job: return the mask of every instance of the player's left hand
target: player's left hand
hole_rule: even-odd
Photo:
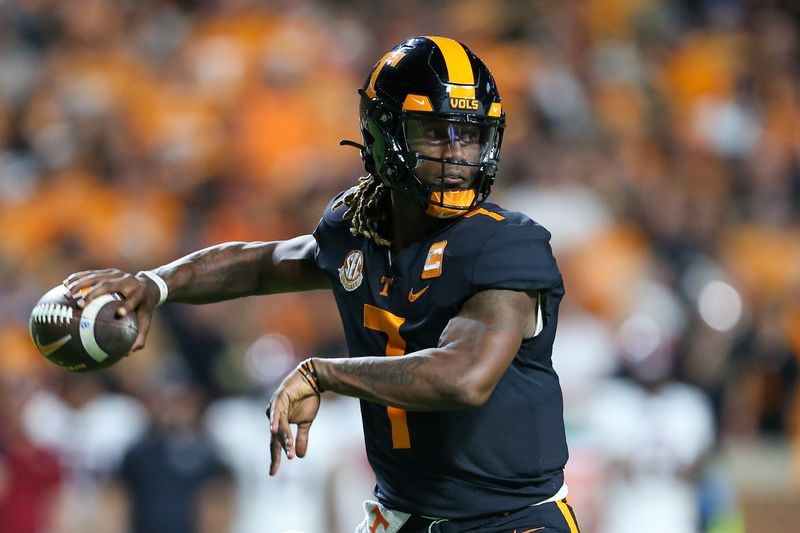
[[[320,404],[320,395],[305,380],[296,368],[283,381],[273,395],[267,409],[267,415],[270,421],[271,441],[270,446],[271,460],[269,473],[273,477],[277,472],[280,465],[282,449],[286,454],[287,458],[291,460],[296,455],[301,458],[305,456],[307,450],[309,430],[317,414]],[[294,438],[289,424],[296,424],[298,429]]]

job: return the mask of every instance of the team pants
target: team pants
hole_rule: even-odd
[[[357,528],[356,533],[537,533],[580,533],[574,513],[566,499],[545,503],[498,515],[476,519],[450,520],[443,519],[439,520],[410,515],[388,509],[374,502],[365,502],[365,510],[367,514],[364,521]]]

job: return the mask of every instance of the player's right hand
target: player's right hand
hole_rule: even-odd
[[[309,430],[318,412],[320,404],[320,394],[312,388],[296,368],[292,373],[286,376],[273,395],[266,412],[267,416],[270,421],[270,430],[271,434],[270,451],[271,457],[269,475],[273,476],[277,474],[281,460],[281,450],[291,460],[296,456],[301,458],[305,456],[308,445]],[[297,433],[295,439],[291,430],[290,424],[297,424]]]
[[[115,269],[104,269],[83,271],[71,274],[62,282],[67,288],[72,296],[82,308],[94,299],[104,294],[117,293],[123,295],[125,299],[121,302],[116,314],[121,317],[133,312],[138,320],[139,332],[131,350],[136,351],[144,347],[154,310],[159,299],[158,287],[144,276],[137,277],[136,275]]]

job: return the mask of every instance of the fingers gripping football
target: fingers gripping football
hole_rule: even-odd
[[[78,272],[70,275],[62,282],[78,302],[78,306],[82,308],[89,304],[92,300],[109,293],[118,293],[123,295],[125,299],[121,301],[116,316],[123,317],[130,313],[135,313],[139,326],[139,332],[132,349],[136,352],[144,347],[153,312],[158,301],[158,287],[151,281],[117,269],[105,269]]]

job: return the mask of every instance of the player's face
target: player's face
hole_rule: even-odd
[[[405,131],[408,147],[422,156],[444,160],[445,162],[422,159],[415,171],[416,176],[425,183],[432,185],[443,185],[447,188],[466,189],[472,187],[478,172],[478,167],[465,165],[457,162],[478,164],[482,156],[482,148],[485,144],[485,134],[480,125],[431,119],[410,119],[405,122]]]

